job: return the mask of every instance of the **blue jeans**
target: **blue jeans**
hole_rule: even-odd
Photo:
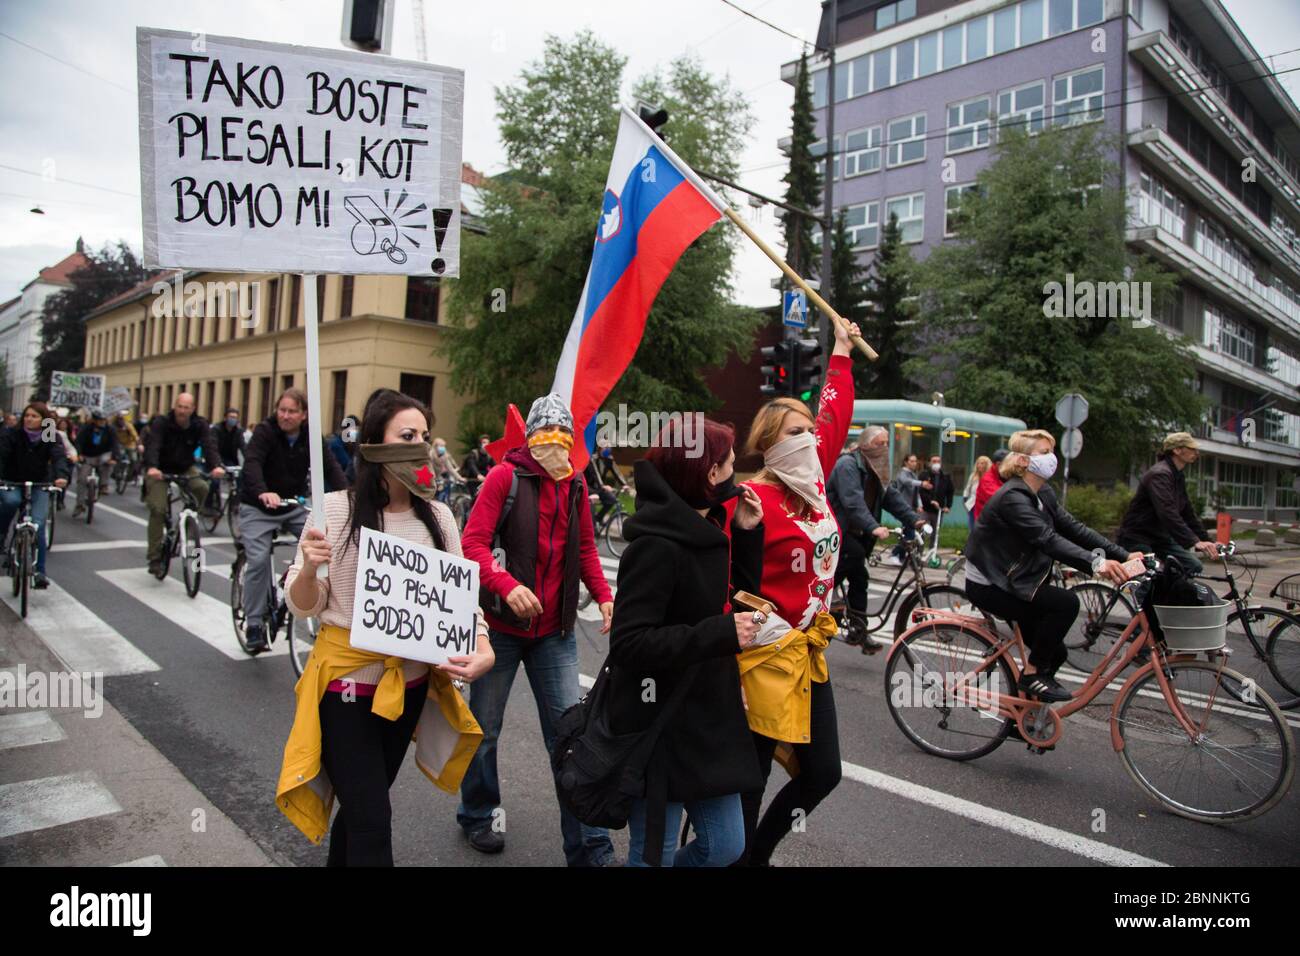
[[[33,489],[31,503],[32,518],[38,526],[37,537],[38,551],[37,562],[35,570],[39,573],[45,573],[47,549],[46,522],[50,503],[49,492]],[[21,509],[22,491],[18,489],[7,489],[0,492],[0,528],[4,529],[3,534],[7,535],[10,524]]]
[[[492,826],[501,799],[497,762],[497,744],[510,691],[521,660],[537,704],[544,743],[549,756],[555,741],[555,724],[559,717],[580,698],[577,644],[575,631],[559,632],[540,638],[523,638],[493,630],[488,635],[496,657],[492,670],[470,685],[470,708],[484,736],[464,777],[456,820],[468,834]],[[604,865],[613,858],[614,850],[606,830],[586,826],[561,808],[560,821],[566,859],[569,866]]]
[[[745,848],[745,827],[740,794],[722,796],[683,803],[671,802],[667,804],[662,861],[663,867],[726,867],[739,859]],[[644,852],[646,799],[635,801],[629,820],[629,867],[646,867]],[[683,806],[687,812],[696,835],[685,847],[677,848]]]

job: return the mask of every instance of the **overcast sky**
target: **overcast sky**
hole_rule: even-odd
[[[79,234],[94,248],[120,238],[141,249],[137,121],[135,27],[148,26],[323,47],[340,48],[342,0],[0,0],[0,75],[0,302],[12,296],[42,268],[69,254]],[[717,0],[662,0],[650,5],[629,0],[481,0],[475,3],[424,0],[428,60],[466,70],[464,159],[489,174],[504,169],[504,155],[496,130],[493,88],[516,81],[522,67],[540,57],[546,32],[567,36],[585,27],[629,57],[624,84],[683,53],[694,52],[711,72],[725,75],[747,96],[757,120],[741,162],[743,184],[768,195],[781,196],[784,164],[775,142],[788,131],[791,87],[779,81],[780,64],[797,56],[800,44]],[[1295,0],[1224,0],[1261,57],[1300,46],[1300,3]],[[772,304],[774,267],[749,242],[741,244],[734,281],[739,301],[754,305]],[[821,4],[816,0],[738,0],[738,4],[804,38],[814,37]],[[393,56],[415,58],[411,0],[397,0]],[[770,208],[758,212],[760,232],[774,241],[779,233]],[[1300,52],[1276,58],[1274,70],[1300,66]],[[1280,78],[1298,100],[1300,72]],[[43,216],[28,212],[36,204],[46,212]]]

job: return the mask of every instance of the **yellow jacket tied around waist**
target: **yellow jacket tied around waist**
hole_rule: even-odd
[[[321,732],[319,707],[329,683],[376,661],[383,661],[384,670],[371,703],[372,713],[393,721],[402,714],[406,690],[401,658],[387,657],[351,647],[348,630],[334,625],[323,625],[303,673],[295,688],[297,703],[293,726],[286,745],[276,795],[278,808],[313,842],[319,844],[327,831],[335,792],[321,765]],[[414,733],[416,763],[433,784],[449,793],[456,793],[483,734],[449,674],[430,667],[428,693]]]
[[[823,651],[839,627],[830,613],[818,613],[808,630],[792,629],[775,642],[745,649],[738,657],[742,684],[745,693],[749,726],[755,732],[777,740],[792,743],[808,743],[810,739],[811,704],[811,682],[824,683],[830,679]]]

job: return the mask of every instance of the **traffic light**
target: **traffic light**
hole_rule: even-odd
[[[822,353],[822,348],[818,340],[809,338],[794,340],[794,370],[791,394],[805,402],[811,402],[818,386],[822,372],[822,367],[819,358]]]
[[[775,345],[761,348],[761,355],[764,363],[760,369],[767,381],[760,387],[761,394],[767,398],[790,395],[793,379],[791,363],[792,353],[791,342],[783,341]]]

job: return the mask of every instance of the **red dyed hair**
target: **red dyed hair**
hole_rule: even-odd
[[[713,466],[724,465],[734,445],[735,432],[732,426],[705,418],[702,439],[698,433],[691,435],[693,445],[702,444],[702,453],[695,457],[690,456],[693,449],[686,446],[683,434],[683,422],[681,417],[675,417],[661,430],[646,457],[679,497],[689,500],[705,500],[712,489],[708,475]]]

